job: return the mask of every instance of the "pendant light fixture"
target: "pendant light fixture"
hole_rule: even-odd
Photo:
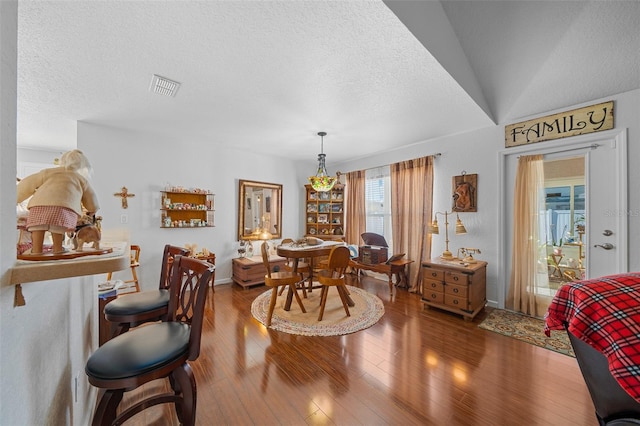
[[[318,132],[318,134],[321,138],[321,152],[318,156],[318,166],[316,175],[308,178],[310,182],[313,189],[319,192],[326,192],[331,190],[334,186],[337,181],[337,178],[328,175],[325,163],[326,156],[323,151],[323,140],[327,133],[325,132]]]

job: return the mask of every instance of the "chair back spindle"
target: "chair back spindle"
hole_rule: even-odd
[[[161,267],[160,281],[159,285],[159,289],[168,289],[170,286],[170,277],[171,267],[173,263],[175,256],[179,255],[183,256],[187,256],[190,254],[190,250],[185,248],[171,245],[167,244],[164,249]]]
[[[189,353],[189,360],[195,360],[199,355],[201,335],[206,298],[210,280],[215,268],[212,264],[196,259],[184,256],[176,255],[171,275],[170,299],[168,309],[168,321],[184,322],[192,326]]]

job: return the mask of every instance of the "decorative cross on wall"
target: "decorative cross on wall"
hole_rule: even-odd
[[[128,193],[128,189],[127,188],[123,186],[120,193],[114,193],[114,196],[121,197],[122,206],[123,210],[128,208],[128,199],[129,197],[133,197],[136,195]]]

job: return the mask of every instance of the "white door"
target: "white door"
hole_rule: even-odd
[[[541,143],[501,152],[501,176],[505,183],[501,196],[501,218],[500,237],[502,250],[500,256],[504,266],[498,294],[498,308],[504,308],[508,290],[511,267],[513,216],[513,194],[518,157],[522,155],[544,154],[546,160],[581,155],[585,155],[586,211],[586,231],[584,248],[586,252],[586,278],[592,278],[627,271],[627,174],[626,131],[615,130],[601,133],[569,138],[559,147],[557,141]]]
[[[622,141],[617,138],[609,138],[594,142],[599,145],[597,149],[590,150],[586,156],[586,206],[587,210],[586,233],[586,242],[587,256],[586,260],[587,278],[593,278],[620,272],[627,272],[628,265],[627,258],[627,198],[626,141]]]

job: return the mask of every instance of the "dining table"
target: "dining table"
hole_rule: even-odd
[[[277,246],[276,250],[278,256],[287,258],[293,260],[293,271],[297,273],[298,262],[302,259],[308,259],[310,273],[309,282],[313,284],[313,275],[315,260],[316,258],[329,255],[332,249],[337,246],[346,246],[345,242],[329,240],[316,244],[308,244],[304,242],[296,242],[281,244]],[[293,296],[293,292],[289,289],[285,303],[284,310],[289,311]],[[349,306],[354,306],[353,302],[349,297]]]

